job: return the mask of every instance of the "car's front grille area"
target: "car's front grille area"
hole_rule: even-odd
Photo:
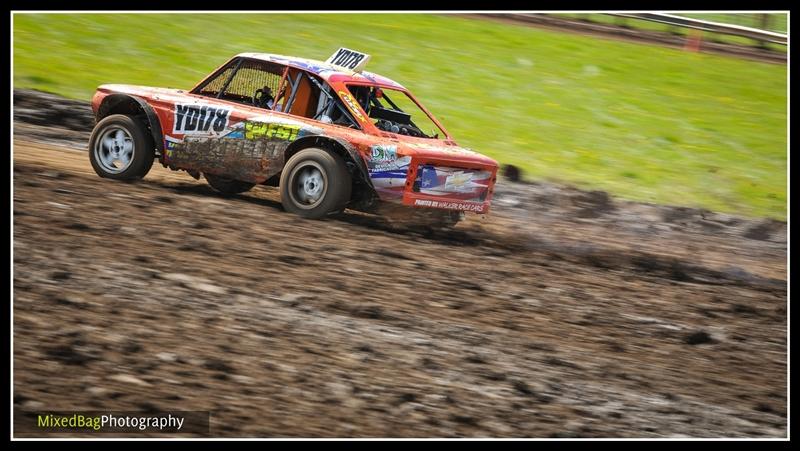
[[[485,171],[461,168],[445,167],[430,165],[418,165],[417,173],[412,190],[419,193],[433,196],[437,196],[468,201],[484,201],[487,195],[492,176],[491,171]]]

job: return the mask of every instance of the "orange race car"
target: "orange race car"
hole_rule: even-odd
[[[454,224],[467,212],[488,213],[498,167],[495,160],[458,146],[441,124],[401,85],[389,79],[363,70],[370,56],[342,47],[325,62],[270,54],[244,53],[235,56],[188,91],[127,85],[101,85],[91,102],[97,121],[88,146],[91,164],[100,177],[130,179],[145,177],[155,160],[174,170],[185,170],[198,180],[202,173],[212,187],[225,194],[243,193],[258,184],[279,186],[282,204],[286,210],[308,218],[319,218],[348,209],[372,212],[389,203],[438,211],[443,220]]]

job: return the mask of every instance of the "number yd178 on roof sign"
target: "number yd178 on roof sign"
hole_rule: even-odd
[[[327,63],[347,69],[356,72],[360,72],[364,68],[370,57],[369,55],[345,48],[340,48],[326,60]]]

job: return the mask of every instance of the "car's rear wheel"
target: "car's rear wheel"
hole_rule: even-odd
[[[116,114],[107,117],[98,122],[93,131],[89,143],[89,156],[92,167],[100,177],[122,180],[138,179],[144,177],[152,167],[155,156],[155,146],[145,124],[137,118],[132,116]]]
[[[280,182],[281,201],[286,210],[306,218],[317,219],[342,210],[350,199],[352,187],[352,180],[344,161],[339,155],[320,148],[308,148],[300,151],[289,159],[283,169]]]
[[[248,191],[254,187],[255,183],[246,182],[232,179],[212,174],[204,174],[205,177],[210,186],[222,194],[231,195],[242,193]]]

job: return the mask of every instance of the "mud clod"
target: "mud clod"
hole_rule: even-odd
[[[514,165],[504,164],[501,169],[502,176],[506,179],[511,182],[515,182],[516,183],[522,181],[522,170],[518,167]]]
[[[697,331],[686,336],[684,340],[686,344],[693,345],[697,345],[704,344],[713,343],[714,341],[711,336],[707,332],[703,331]]]

